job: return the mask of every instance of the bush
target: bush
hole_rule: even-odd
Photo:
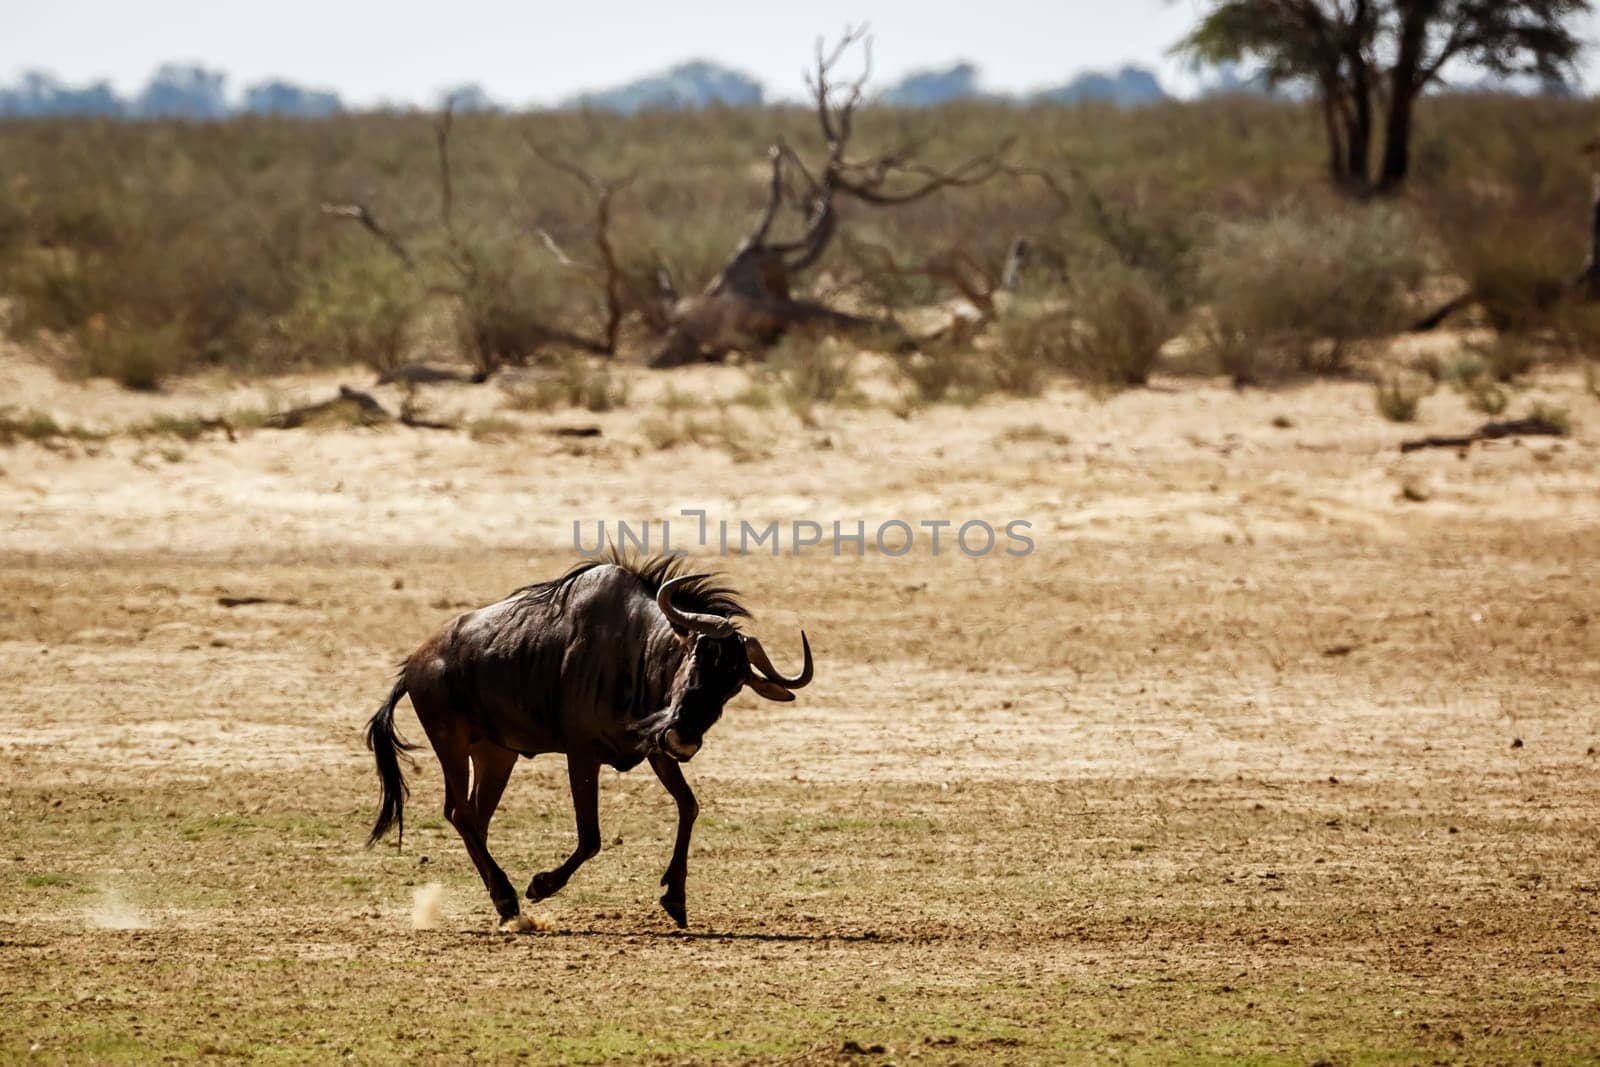
[[[992,372],[966,344],[933,343],[925,346],[919,351],[896,360],[896,372],[912,389],[907,399],[908,409],[949,400],[964,404],[974,403],[992,387]]]
[[[1002,317],[999,324],[999,345],[991,368],[995,386],[1017,395],[1038,395],[1048,370],[1060,370],[1093,385],[1117,387],[1144,385],[1158,362],[1163,345],[1176,333],[1177,320],[1148,275],[1117,263],[1087,269],[1068,287],[1037,293]]]
[[[1427,265],[1418,231],[1408,218],[1396,208],[1368,206],[1355,211],[1331,206],[1319,211],[1304,210],[1259,221],[1224,224],[1201,254],[1198,280],[1211,305],[1205,340],[1217,367],[1244,385],[1292,373],[1323,375],[1344,371],[1352,342],[1393,332],[1404,324],[1409,298],[1422,279]]]
[[[1556,190],[1545,188],[1549,177],[1522,172],[1511,182],[1455,182],[1429,199],[1450,267],[1460,276],[1492,327],[1503,333],[1529,332],[1546,326],[1562,301],[1578,263],[1579,243],[1575,238],[1581,207]]]
[[[1091,382],[1110,385],[1145,385],[1159,358],[1162,347],[1175,333],[1175,322],[1166,302],[1146,276],[1128,268],[1117,266],[1094,273],[1075,282],[1071,290],[1071,310],[1075,326],[1066,337],[1066,368],[1072,373]]]
[[[185,368],[186,342],[183,329],[178,323],[156,326],[121,321],[108,324],[104,318],[97,316],[87,322],[77,334],[77,369],[88,376],[111,378],[127,388],[140,391],[156,390],[165,378]]]
[[[338,258],[305,281],[297,302],[280,325],[288,346],[303,358],[296,362],[327,363],[363,363],[380,372],[403,363],[412,324],[420,310],[425,296],[415,276],[393,256],[382,250],[363,256],[353,254]]]

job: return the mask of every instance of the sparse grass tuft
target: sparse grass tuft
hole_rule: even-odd
[[[1036,422],[1020,426],[1010,427],[997,436],[996,440],[1003,444],[1043,443],[1061,446],[1069,445],[1072,439],[1068,434],[1049,429],[1042,424]]]
[[[176,416],[162,414],[128,428],[129,435],[138,438],[157,436],[166,436],[175,437],[186,442],[196,441],[215,428],[207,420],[197,416]]]
[[[8,446],[20,440],[40,443],[55,440],[101,440],[104,435],[80,427],[66,426],[59,423],[49,414],[37,411],[18,413],[7,407],[0,407],[0,446]]]
[[[1567,409],[1537,401],[1529,409],[1524,417],[1530,420],[1542,422],[1557,430],[1560,435],[1567,435],[1571,433],[1572,425],[1571,415]]]
[[[130,324],[108,327],[103,319],[96,318],[78,335],[79,369],[89,377],[108,377],[134,391],[153,391],[159,388],[163,380],[182,369],[182,340],[180,330],[172,324],[147,327]]]
[[[1422,395],[1418,392],[1408,389],[1396,378],[1378,383],[1375,393],[1376,409],[1387,420],[1392,422],[1407,423],[1415,420]]]
[[[468,423],[466,429],[472,440],[482,442],[496,442],[519,435],[523,430],[522,424],[513,419],[502,416],[489,415],[475,419]]]
[[[831,337],[819,336],[802,331],[791,331],[768,353],[763,370],[769,375],[785,405],[808,425],[813,421],[813,409],[820,405],[852,406],[860,404],[865,398],[856,385],[856,352]]]
[[[658,412],[647,415],[638,425],[651,449],[662,451],[690,444],[723,450],[737,463],[749,462],[769,457],[772,452],[771,440],[767,436],[737,416],[729,404],[717,404],[714,416],[704,412]]]
[[[594,413],[603,413],[625,407],[629,398],[628,383],[607,364],[575,356],[564,361],[556,371],[540,373],[529,385],[509,384],[501,386],[505,395],[501,405],[515,411],[547,413],[565,406],[584,409]]]
[[[910,387],[906,397],[907,413],[916,407],[943,402],[952,402],[968,405],[974,403],[992,388],[992,378],[981,358],[967,346],[952,344],[932,344],[918,352],[897,359],[895,366],[898,376]]]
[[[1534,352],[1530,340],[1524,335],[1509,333],[1499,333],[1492,341],[1474,348],[1475,353],[1481,358],[1484,373],[1498,383],[1509,383],[1529,372],[1535,364]]]
[[[1504,412],[1508,404],[1508,396],[1503,388],[1484,377],[1477,377],[1461,383],[1462,391],[1466,394],[1468,405],[1472,410],[1491,416],[1498,415]]]

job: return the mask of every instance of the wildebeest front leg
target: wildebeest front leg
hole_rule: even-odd
[[[601,837],[598,816],[598,762],[591,759],[568,755],[569,780],[577,827],[578,841],[576,849],[559,868],[535,874],[526,891],[527,898],[537,901],[551,896],[562,888],[581,865],[600,851]]]
[[[679,814],[674,850],[668,867],[660,882],[666,889],[659,902],[681,929],[686,926],[686,904],[685,887],[687,868],[687,854],[694,822],[698,813],[698,805],[678,763],[665,754],[655,753],[649,757],[652,768],[677,805]]]

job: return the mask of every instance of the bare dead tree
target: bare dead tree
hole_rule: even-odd
[[[366,205],[357,203],[323,203],[320,210],[325,216],[348,219],[356,222],[379,240],[409,269],[415,270],[415,261],[404,245],[386,228],[379,223]]]
[[[699,360],[720,358],[730,351],[759,351],[795,327],[810,324],[846,329],[893,327],[893,323],[860,317],[792,294],[792,280],[822,259],[838,229],[840,201],[850,199],[875,208],[907,204],[946,189],[980,184],[1003,172],[1003,144],[946,172],[920,161],[916,144],[864,159],[848,156],[856,118],[871,71],[870,40],[862,29],[848,29],[830,51],[820,39],[808,81],[827,154],[815,171],[781,139],[769,149],[770,173],[767,201],[755,227],[740,243],[727,263],[699,294],[676,302],[669,312],[667,332],[649,360],[652,367],[672,367]],[[800,235],[787,241],[773,237],[774,227],[785,204],[798,208],[805,220]],[[836,70],[849,48],[860,43],[864,57],[861,74],[842,86],[836,80]],[[803,186],[803,193],[790,193],[791,184]]]
[[[536,146],[535,150],[546,163],[581,181],[595,200],[594,238],[599,265],[581,265],[565,254],[546,232],[540,236],[564,266],[579,268],[595,277],[603,292],[604,322],[599,337],[543,320],[509,286],[502,266],[457,228],[451,142],[454,126],[453,101],[448,101],[433,125],[439,195],[437,224],[445,245],[433,262],[442,262],[449,280],[427,284],[427,291],[456,301],[464,340],[478,369],[469,380],[482,382],[505,362],[519,362],[538,348],[554,346],[607,357],[614,356],[623,315],[622,274],[610,237],[614,197],[633,179],[609,182]],[[354,221],[383,244],[410,272],[422,276],[426,266],[364,203],[324,203],[321,209],[326,216]],[[421,368],[411,368],[417,373],[400,375],[412,381],[445,380]]]
[[[1006,263],[998,270],[967,249],[949,248],[920,262],[903,264],[888,248],[851,239],[845,234],[842,239],[855,260],[866,262],[868,271],[880,278],[924,279],[953,290],[973,311],[969,314],[957,314],[931,332],[915,337],[908,350],[935,344],[963,343],[985,329],[998,316],[997,294],[1007,288],[1007,277],[1020,270],[1017,260],[1026,243],[1021,237],[1012,241]]]
[[[581,264],[566,254],[546,231],[540,230],[540,237],[563,265],[583,269],[597,280],[603,291],[605,316],[600,346],[606,356],[615,355],[618,335],[625,313],[623,294],[623,272],[610,237],[613,202],[616,195],[632,184],[635,176],[630,174],[613,181],[604,180],[586,169],[539,146],[530,143],[530,148],[546,163],[580,182],[593,197],[595,217],[592,236],[599,264]]]

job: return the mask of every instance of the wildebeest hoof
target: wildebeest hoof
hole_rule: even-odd
[[[519,913],[500,922],[497,928],[499,932],[511,934],[523,934],[535,932],[547,932],[552,929],[552,925],[548,918],[541,916],[530,916],[526,914]]]
[[[663,908],[674,920],[679,929],[687,927],[685,899],[681,898],[674,898],[669,895],[663,895],[660,899],[660,903]]]
[[[532,878],[526,891],[526,896],[529,900],[536,901],[544,899],[552,895],[561,888],[561,884],[556,879],[553,872],[539,872]]]

